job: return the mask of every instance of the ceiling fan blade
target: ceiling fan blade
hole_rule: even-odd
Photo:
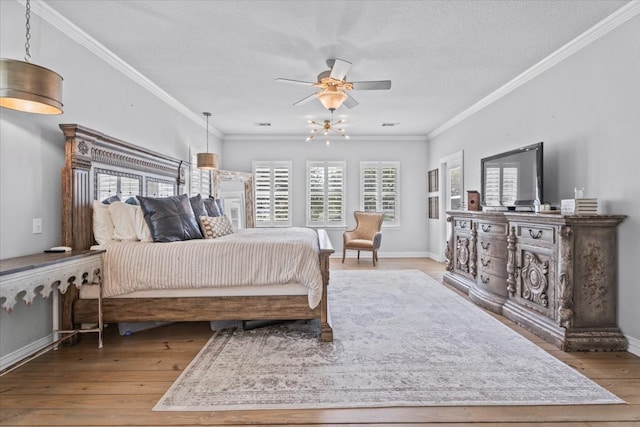
[[[391,80],[384,80],[382,81],[373,81],[351,82],[354,90],[389,90],[391,87]]]
[[[347,98],[344,102],[344,105],[348,108],[353,108],[360,104],[355,100],[352,96],[347,93]]]
[[[307,103],[316,98],[316,93],[314,93],[294,103],[293,105],[296,106],[302,105]]]
[[[281,82],[289,83],[300,84],[310,86],[312,86],[317,83],[313,82],[309,82],[297,80],[282,78],[277,78],[274,80]]]
[[[330,78],[341,81],[344,80],[352,64],[350,62],[339,59],[335,59],[331,71]]]

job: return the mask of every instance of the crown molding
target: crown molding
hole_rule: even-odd
[[[640,13],[640,0],[632,0],[626,5],[622,7],[545,58],[487,96],[460,113],[431,132],[426,136],[430,140],[443,133],[479,111],[503,97],[572,55],[626,22]]]
[[[31,10],[54,27],[65,34],[113,67],[186,117],[204,128],[206,127],[202,117],[189,109],[133,67],[92,37],[56,11],[42,0],[32,0]],[[219,138],[223,137],[222,133],[209,124],[209,132]],[[25,0],[16,0],[21,4],[26,4]]]

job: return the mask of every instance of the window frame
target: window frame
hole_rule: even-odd
[[[372,201],[366,200],[366,196],[372,194],[372,191],[367,191],[365,185],[365,171],[372,168],[376,168],[376,185],[375,196],[376,212],[385,212],[383,223],[383,227],[400,227],[400,175],[401,171],[400,166],[400,161],[360,161],[360,210],[365,211],[374,211],[364,207]],[[393,202],[395,207],[393,220],[388,216],[383,208],[385,196],[392,192],[386,192],[383,180],[382,170],[386,168],[395,168],[394,192]]]
[[[306,161],[306,196],[305,203],[306,207],[305,216],[305,223],[307,227],[324,227],[329,228],[346,227],[346,197],[347,165],[346,161]],[[340,193],[341,197],[340,212],[341,217],[339,221],[328,220],[328,211],[327,207],[330,198],[329,189],[328,168],[337,168],[341,169],[342,179]],[[319,168],[323,168],[323,188],[322,192],[323,202],[322,221],[311,221],[311,199],[312,195],[311,180],[311,174],[312,168]]]
[[[292,224],[292,198],[293,192],[292,179],[293,165],[292,161],[256,161],[255,159],[252,163],[252,170],[254,182],[254,215],[255,227],[290,227]],[[276,179],[275,172],[276,168],[283,168],[287,170],[287,209],[287,221],[275,221],[275,215],[276,197],[277,195],[275,183]],[[270,190],[269,197],[269,221],[261,221],[257,211],[260,205],[258,198],[260,183],[255,171],[260,167],[269,168],[269,186]]]

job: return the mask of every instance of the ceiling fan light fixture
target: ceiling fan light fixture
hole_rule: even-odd
[[[334,111],[340,107],[348,97],[343,91],[339,89],[334,86],[330,86],[324,90],[317,93],[316,95],[318,99],[326,109],[330,111]]]

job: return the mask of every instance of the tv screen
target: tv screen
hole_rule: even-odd
[[[543,142],[530,145],[481,159],[481,205],[487,210],[514,210],[521,209],[526,210],[533,209],[536,199],[542,204],[543,198]]]

